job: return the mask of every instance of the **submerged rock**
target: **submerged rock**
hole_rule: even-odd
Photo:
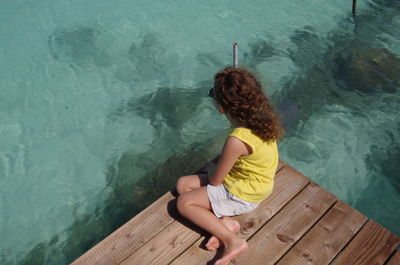
[[[314,65],[319,63],[322,58],[320,53],[316,52],[316,50],[320,51],[323,50],[322,43],[317,31],[317,30],[310,26],[306,26],[302,29],[296,29],[290,39],[295,46],[294,48],[288,50],[288,54],[290,59],[298,65],[302,69],[307,69]]]
[[[249,44],[249,52],[245,52],[243,55],[243,62],[251,68],[253,68],[257,65],[268,60],[270,58],[274,56],[279,54],[278,50],[275,48],[271,37],[266,37],[267,40],[263,39],[260,38],[254,41]],[[270,38],[270,40],[267,39]]]
[[[279,112],[279,118],[283,126],[286,130],[290,128],[291,129],[293,125],[295,125],[297,120],[300,113],[299,104],[298,102],[292,99],[288,98],[283,98],[275,107],[278,114]]]
[[[110,59],[108,55],[98,42],[98,38],[102,31],[97,27],[93,27],[82,25],[71,28],[61,28],[56,30],[49,36],[48,43],[51,55],[56,60],[74,64],[81,66],[93,63],[94,64],[102,67],[111,65]]]
[[[160,87],[157,91],[141,97],[137,99],[134,98],[118,109],[116,115],[135,114],[151,121],[152,125],[157,129],[161,129],[165,125],[176,129],[179,131],[186,122],[193,117],[193,113],[195,113],[198,106],[206,94],[207,89],[190,89],[176,88]]]
[[[335,64],[336,62],[336,67],[335,72],[337,76],[348,84],[350,88],[354,89],[361,92],[366,93],[378,92],[382,91],[388,93],[396,93],[396,87],[400,85],[400,77],[398,73],[400,72],[400,59],[396,57],[396,55],[384,48],[367,48],[359,50],[354,47],[350,48],[346,47],[336,53]]]
[[[146,80],[155,80],[160,78],[165,72],[165,56],[166,50],[165,46],[158,36],[150,33],[148,33],[138,40],[131,44],[130,49],[129,47],[128,57],[132,62],[137,70],[141,79]]]

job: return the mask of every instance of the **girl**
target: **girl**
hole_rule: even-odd
[[[236,235],[240,228],[240,224],[227,216],[239,215],[252,211],[266,198],[273,192],[274,177],[278,163],[278,153],[276,141],[281,135],[281,128],[269,102],[260,84],[250,72],[242,68],[228,67],[215,75],[214,86],[209,92],[218,111],[226,116],[232,126],[233,130],[227,138],[214,173],[192,175],[178,178],[176,191],[180,194],[177,201],[177,207],[180,214],[207,231],[212,235],[206,245],[206,249],[213,250],[224,244],[224,250],[221,258],[216,261],[217,265],[228,264],[231,259],[248,249],[247,242]]]

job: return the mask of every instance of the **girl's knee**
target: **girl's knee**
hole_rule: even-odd
[[[197,189],[208,184],[208,179],[207,175],[202,174],[204,175],[193,175],[183,176],[178,179],[176,185],[176,191],[180,194]]]
[[[180,195],[177,199],[177,208],[179,212],[179,213],[183,214],[182,213],[184,210],[189,204],[190,203],[187,197],[187,196],[184,195],[186,194],[184,194]]]
[[[176,185],[176,190],[180,196],[182,194],[185,192],[186,192],[187,188],[187,182],[185,178],[185,176],[181,177],[177,180]]]

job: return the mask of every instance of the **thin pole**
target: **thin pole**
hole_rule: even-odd
[[[233,63],[234,67],[238,67],[238,44],[239,43],[235,42],[233,44]]]
[[[356,10],[356,0],[353,0],[352,13],[354,17]]]

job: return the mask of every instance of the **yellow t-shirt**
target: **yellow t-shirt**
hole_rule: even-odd
[[[232,169],[224,179],[223,184],[228,191],[239,198],[246,201],[253,202],[260,202],[269,196],[272,192],[274,182],[274,178],[279,160],[277,145],[275,140],[265,141],[256,135],[252,133],[250,129],[246,128],[235,128],[229,136],[235,137],[249,145],[252,150],[252,154],[245,156],[241,156],[235,163]]]

